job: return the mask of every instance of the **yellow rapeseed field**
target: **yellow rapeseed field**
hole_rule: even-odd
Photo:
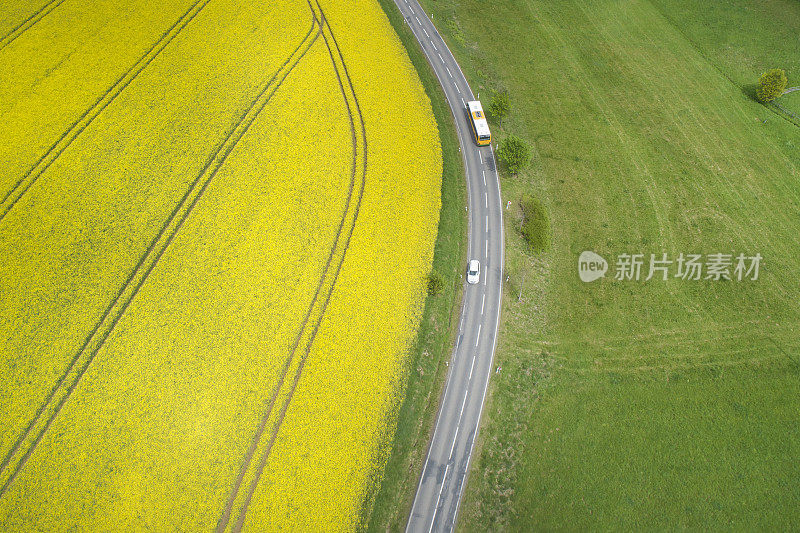
[[[275,444],[245,524],[290,524],[293,530],[316,530],[322,516],[333,529],[352,529],[369,470],[385,460],[376,446],[384,434],[394,429],[383,425],[386,414],[391,410],[403,357],[420,314],[421,288],[409,279],[420,274],[432,259],[430,244],[438,219],[429,215],[439,211],[438,180],[431,179],[430,162],[440,169],[440,153],[430,140],[435,134],[431,112],[409,112],[408,102],[427,100],[412,67],[397,69],[401,46],[376,2],[349,3],[327,0],[321,2],[345,59],[364,118],[369,151],[363,205],[339,281],[287,416],[281,436]],[[347,30],[355,26],[383,29],[364,33]],[[399,216],[396,224],[385,220],[390,211]],[[374,49],[397,52],[377,55]],[[391,294],[393,301],[375,297]]]
[[[0,295],[0,350],[5,354],[25,354],[21,357],[0,357],[0,378],[4,390],[14,390],[14,394],[0,397],[0,412],[9,414],[8,421],[0,426],[0,445],[6,450],[35,414],[56,381],[62,376],[111,301],[202,168],[259,88],[297,45],[312,23],[303,4],[232,10],[232,3],[214,1],[126,88],[42,175],[0,222],[0,277],[3,289]],[[254,23],[271,38],[252,39]],[[4,50],[3,54],[29,36],[25,34]],[[223,23],[231,29],[219,36],[217,28]],[[250,58],[251,70],[246,69],[243,58]],[[16,149],[3,142],[3,151]]]
[[[91,3],[68,1],[58,6],[19,36],[12,30],[32,14],[47,6],[52,7],[54,3],[41,0],[35,2],[5,2],[0,26],[0,62],[4,71],[0,81],[0,113],[5,125],[0,131],[0,169],[0,198],[5,197],[18,181],[54,144],[63,145],[67,138],[61,140],[61,135],[89,108],[110,90],[109,97],[115,92],[115,84],[132,67],[137,70],[137,62],[151,47],[169,39],[168,29],[193,5],[194,0],[185,0],[162,3],[143,0],[134,0],[122,11],[118,2],[100,1]]]
[[[16,118],[3,132],[0,219],[0,388],[0,524],[3,530],[348,530],[357,526],[364,499],[381,472],[404,379],[405,359],[419,320],[438,218],[441,158],[430,102],[376,0],[354,2],[290,0],[258,6],[230,0],[170,1],[158,6],[110,0],[89,6],[65,2],[0,5],[0,26],[10,37],[0,42],[0,62],[15,69],[0,81],[3,111]],[[74,43],[75,19],[86,38]],[[13,30],[37,11],[39,19]]]

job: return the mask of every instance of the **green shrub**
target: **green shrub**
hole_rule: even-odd
[[[465,46],[466,42],[465,38],[461,29],[457,22],[453,19],[449,19],[446,24],[454,40],[456,40],[460,45]]]
[[[549,218],[546,208],[537,197],[524,196],[520,202],[523,213],[523,220],[521,231],[524,238],[532,250],[539,252],[548,250],[550,247],[550,238],[551,232]]]
[[[788,83],[787,75],[783,69],[771,69],[760,77],[756,91],[757,98],[763,102],[769,102],[777,98],[782,95]]]
[[[508,93],[507,91],[501,91],[496,93],[492,98],[488,108],[490,114],[499,122],[502,128],[502,121],[509,113],[511,109],[511,105]]]
[[[429,295],[433,296],[438,295],[442,291],[443,287],[443,281],[440,275],[436,272],[431,272],[427,278],[427,291]]]
[[[531,156],[530,149],[526,143],[518,137],[512,134],[501,141],[497,153],[498,157],[506,166],[511,173],[515,175],[530,162]]]

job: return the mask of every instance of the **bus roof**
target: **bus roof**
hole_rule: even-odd
[[[488,124],[485,118],[480,101],[469,101],[467,104],[474,123],[476,132],[479,137],[488,136],[490,135]]]
[[[485,119],[477,119],[479,120],[474,120],[476,132],[479,137],[489,136],[490,134],[489,128],[487,123]]]
[[[474,120],[475,124],[475,130],[478,134],[478,137],[482,137],[485,135],[489,135],[489,124],[487,124],[485,118]]]

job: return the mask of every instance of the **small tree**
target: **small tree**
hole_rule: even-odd
[[[515,175],[530,162],[531,157],[528,145],[521,139],[512,134],[501,141],[498,151],[498,157],[507,167],[510,172]]]
[[[785,71],[782,69],[772,69],[760,76],[756,92],[757,98],[761,101],[766,103],[774,100],[783,94],[786,88],[788,81]]]
[[[511,105],[507,91],[502,91],[497,93],[493,96],[488,109],[491,115],[499,120],[500,127],[502,127],[502,120],[507,116],[511,109]]]

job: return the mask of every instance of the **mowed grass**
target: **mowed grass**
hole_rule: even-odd
[[[463,530],[600,529],[788,527],[800,518],[800,471],[796,459],[800,450],[800,404],[798,283],[800,130],[751,99],[735,77],[687,38],[685,25],[674,23],[649,1],[500,1],[488,9],[481,1],[424,1],[484,101],[494,89],[508,89],[514,109],[501,128],[493,124],[496,139],[511,131],[527,140],[534,150],[533,164],[516,178],[502,176],[503,197],[513,203],[506,213],[506,266],[508,275],[497,359],[501,372],[493,377],[490,398],[459,521]],[[764,260],[758,281],[613,281],[614,261],[619,253],[665,253],[675,258],[680,253],[760,253]],[[523,251],[518,201],[525,192],[540,197],[550,210],[553,251],[537,255]],[[577,276],[577,258],[582,250],[595,250],[611,262],[607,279],[584,285]],[[766,40],[762,52],[784,45],[776,55],[789,55],[797,41]],[[788,11],[786,25],[798,24]]]
[[[800,4],[795,0],[725,0],[706,3],[700,3],[689,0],[654,0],[653,4],[669,20],[725,75],[748,94],[753,94],[759,76],[771,68],[783,68],[787,73],[790,87],[800,86]],[[800,92],[793,92],[779,99],[777,103],[794,115],[793,119],[800,125]]]

